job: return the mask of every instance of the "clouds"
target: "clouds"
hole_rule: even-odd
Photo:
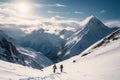
[[[74,15],[79,14],[81,15],[86,13],[78,11],[68,12],[62,12],[58,11],[60,12],[56,11],[48,10],[48,13],[51,14],[76,14]]]
[[[58,3],[54,4],[48,4],[49,7],[66,7],[68,6]]]
[[[62,13],[64,12],[60,12],[49,10],[48,9],[48,13],[51,14],[57,14]]]
[[[73,18],[74,19],[73,15],[78,16],[82,15],[86,14],[85,13],[78,10],[79,11],[75,10],[77,11],[66,11],[65,12],[66,8],[69,8],[69,6],[64,4],[57,3],[57,2],[52,4],[36,3],[29,2],[29,0],[22,0],[18,1],[16,0],[15,2],[11,2],[5,3],[7,2],[1,2],[0,5],[0,23],[11,23],[15,24],[13,23],[20,24],[30,24],[28,23],[32,24],[30,23],[34,24],[32,23],[37,24],[39,24],[41,18],[50,17],[48,18],[53,17],[54,17],[58,19],[67,19],[71,18],[71,19]],[[26,4],[27,7],[30,8],[28,12],[24,13],[19,12],[16,8],[16,6],[17,8],[19,3],[23,3]],[[21,2],[21,1],[25,1],[26,2]],[[73,16],[70,16],[68,15],[72,15]],[[20,4],[19,8],[21,6]],[[63,10],[64,8],[65,10]],[[21,11],[21,8],[20,9]]]
[[[112,27],[120,27],[120,20],[112,20],[114,21],[109,21],[105,22],[106,25]]]
[[[79,14],[84,14],[84,12],[76,11],[72,13]]]
[[[33,5],[39,8],[43,7],[41,8],[48,7],[54,7],[59,8],[63,8],[67,7],[67,5],[61,4],[60,3],[50,4],[38,3],[40,4],[35,3],[37,4]]]
[[[78,7],[79,9],[78,5],[77,8],[75,8],[73,7],[77,5],[72,6],[72,7],[70,6],[71,4],[68,5],[67,3],[53,2],[51,4],[49,3],[41,3],[37,2],[39,3],[30,2],[30,0],[19,0],[20,1],[24,1],[26,2],[22,2],[22,3],[28,4],[26,5],[29,9],[29,12],[23,13],[19,12],[16,8],[18,4],[21,3],[21,2],[19,2],[18,1],[18,0],[15,0],[15,2],[0,2],[0,24],[12,24],[27,25],[31,25],[29,26],[19,26],[21,30],[26,31],[29,33],[30,32],[33,30],[35,30],[39,28],[44,28],[49,29],[47,28],[54,29],[52,28],[56,29],[56,27],[58,27],[62,29],[67,27],[69,29],[73,30],[73,28],[75,29],[79,27],[80,26],[80,22],[76,20],[78,20],[83,19],[87,14],[84,9],[79,8],[81,9],[79,11]],[[98,10],[97,13],[100,14],[106,13],[106,10],[102,9],[104,10]],[[113,25],[113,23],[119,25],[119,23],[115,21],[115,22],[106,23],[109,25]],[[72,10],[70,9],[71,7],[72,9]],[[36,26],[37,25],[39,26]]]
[[[14,23],[18,24],[19,23],[27,23],[32,20],[38,17],[36,14],[35,16],[33,10],[29,11],[30,12],[23,13],[19,12],[16,8],[17,4],[13,3],[0,3],[0,23],[10,23],[10,24]],[[29,7],[32,8],[32,7],[33,6]],[[29,6],[29,3],[28,4]]]
[[[101,10],[100,12],[101,14],[106,13],[106,10]]]
[[[77,15],[81,14],[81,15],[85,13],[83,12],[78,11],[64,12],[66,11],[62,12],[62,11],[60,12],[49,10],[48,11],[49,14],[53,14],[55,15],[50,18],[43,17],[39,15],[37,15],[31,12],[34,12],[32,11],[26,14],[23,14],[19,13],[14,7],[18,4],[8,3],[2,3],[0,6],[0,23],[3,24],[18,24],[22,25],[27,24],[27,25],[29,24],[34,26],[25,26],[27,27],[23,26],[24,27],[20,26],[20,27],[23,31],[26,30],[29,32],[33,31],[31,30],[37,30],[35,29],[41,28],[41,26],[44,28],[51,28],[55,26],[56,27],[58,26],[62,28],[68,27],[69,29],[73,29],[73,27],[76,28],[80,26],[80,22],[74,19],[66,18],[65,16],[61,16],[61,14],[75,14],[75,15],[79,14]],[[52,5],[51,4],[51,8],[53,6],[62,7],[66,7],[66,5],[61,4],[57,3]],[[41,8],[45,5],[41,5],[28,3],[29,4],[33,5],[31,6],[34,7]],[[38,25],[39,23],[39,26],[35,26],[33,25]]]
[[[13,5],[15,4],[11,3],[2,3],[0,6],[0,23],[3,24],[21,24],[19,25],[23,24],[21,25],[28,24],[32,24],[37,25],[39,24],[43,26],[43,25],[48,26],[50,26],[51,23],[51,27],[52,26],[60,26],[60,24],[64,23],[69,24],[75,22],[73,23],[79,24],[78,21],[72,20],[65,20],[66,18],[62,16],[58,15],[55,15],[50,18],[46,18],[38,15],[36,15],[30,12],[31,13],[26,14],[22,14],[17,11],[14,7],[14,6],[18,4]],[[49,14],[58,13],[56,14],[61,13],[66,13],[64,12],[57,12],[51,11],[49,10],[48,12]],[[37,26],[32,26],[34,27],[29,28],[31,27],[24,27],[27,28],[31,29],[30,31],[33,29],[37,29],[36,27],[40,28]],[[60,7],[64,7],[63,6],[62,4],[58,4],[57,2],[56,6]],[[35,4],[33,4],[37,6],[35,7],[40,7],[39,5]],[[47,23],[50,23],[49,25],[45,24]],[[62,26],[60,27],[64,27],[66,26]],[[21,26],[22,30],[25,30],[22,28]]]
[[[65,7],[67,6],[62,4],[56,3],[55,6],[60,7]]]
[[[67,5],[61,4],[60,3],[50,4],[38,3],[40,4],[35,3],[35,6],[38,7],[54,7],[59,8],[63,8],[67,7]]]
[[[8,2],[0,2],[0,23],[14,23],[18,24],[29,23],[31,22],[36,23],[35,21],[39,21],[37,20],[42,17],[43,19],[42,14],[41,16],[39,12],[43,13],[41,12],[45,10],[42,10],[46,7],[52,7],[50,8],[56,7],[60,8],[61,7],[67,7],[66,5],[58,3],[52,4],[47,4],[37,3],[33,3],[29,2],[29,0],[24,1],[24,0],[21,1],[23,2],[19,1],[15,0],[17,1],[11,2],[6,3]],[[59,12],[48,10],[49,15],[50,14],[54,14],[54,13],[56,14],[63,13],[65,12]],[[29,11],[26,11],[26,13],[22,13],[19,11],[24,7],[25,9],[28,8],[29,8]],[[56,16],[55,14],[56,18],[58,18],[58,17],[62,19],[64,17]],[[23,5],[23,4],[24,2],[24,6],[21,6]],[[19,5],[20,3],[21,5]],[[21,9],[19,10],[17,9]]]
[[[65,20],[65,17],[60,16],[58,15],[54,15],[54,16],[50,18],[46,18],[38,15],[36,15],[33,13],[32,12],[32,11],[27,14],[22,14],[20,13],[14,8],[16,4],[15,5],[12,3],[1,3],[0,8],[0,24],[6,25],[10,27],[9,28],[8,27],[4,29],[10,30],[8,29],[10,28],[12,28],[10,29],[17,31],[14,29],[18,28],[20,30],[24,31],[25,33],[29,33],[33,31],[34,30],[38,30],[36,29],[42,28],[46,30],[49,30],[50,33],[54,33],[57,30],[61,30],[65,28],[70,30],[73,31],[75,30],[75,27],[72,26],[73,23],[79,26],[79,22],[74,20]],[[41,8],[44,6],[42,5],[40,6],[36,4],[31,4],[35,6],[33,7]],[[63,13],[65,12],[60,12],[48,11],[48,13],[52,13],[50,14],[57,13]],[[57,4],[56,5],[56,6],[61,7],[63,7],[63,5]],[[14,24],[15,25],[10,25],[10,24]],[[4,27],[6,27],[5,25]]]
[[[55,18],[60,19],[64,19],[66,18],[58,15],[56,15]]]
[[[75,32],[79,27],[80,29],[80,22],[73,20],[65,20],[61,19],[63,20],[60,19],[63,18],[64,17],[57,16],[50,18],[39,18],[38,20],[36,19],[35,23],[36,21],[39,23],[36,24],[32,24],[35,22],[33,21],[28,23],[30,24],[0,24],[0,29],[1,29],[10,33],[10,35],[16,34],[13,36],[23,36],[15,33],[19,32],[18,31],[18,30],[27,34],[32,32],[32,31],[40,29],[44,29],[45,31],[45,32],[53,34],[57,34],[55,35],[60,34],[58,33],[64,29],[68,30],[69,31]]]

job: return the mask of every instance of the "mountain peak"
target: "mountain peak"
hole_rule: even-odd
[[[103,23],[96,17],[94,16],[91,16],[87,17],[87,18],[80,23],[82,24],[80,25],[85,26],[92,23],[97,23],[95,22]]]
[[[98,18],[94,16],[89,16],[91,17],[87,17],[89,21],[94,20],[100,20]]]

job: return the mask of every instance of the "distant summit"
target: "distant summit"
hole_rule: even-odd
[[[81,26],[83,26],[83,29],[78,31],[69,38],[69,39],[62,50],[58,53],[60,54],[59,57],[62,61],[63,60],[79,54],[94,43],[106,36],[115,30],[116,29],[110,28],[108,27],[103,24],[99,19],[94,16],[89,16],[91,17],[88,17],[84,20],[81,22]]]
[[[86,27],[87,26],[96,26],[97,27],[98,25],[98,28],[101,24],[101,26],[105,26],[98,18],[94,16],[89,16],[91,17],[88,17],[84,20],[81,22],[81,25]]]

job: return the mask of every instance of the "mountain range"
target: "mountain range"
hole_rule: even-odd
[[[94,43],[98,41],[112,32],[118,28],[110,28],[105,25],[97,18],[93,16],[89,16],[91,17],[86,18],[82,23],[83,28],[82,29],[78,31],[69,38],[64,46],[59,52],[58,58],[59,60],[63,60],[67,59],[71,57],[79,54]]]
[[[54,62],[58,62],[72,57],[76,55],[80,54],[86,49],[93,44],[103,38],[117,29],[118,28],[111,28],[103,24],[97,17],[91,16],[81,22],[81,24],[76,26],[77,27],[75,31],[76,32],[69,30],[65,29],[61,30],[56,30],[56,33],[49,33],[49,30],[44,30],[46,29],[41,28],[23,36],[19,39],[20,38],[15,39],[15,38],[16,37],[12,38],[6,35],[9,33],[5,34],[4,31],[4,30],[0,32],[1,40],[0,39],[1,46],[0,50],[1,54],[0,59],[7,61],[24,65],[40,69],[44,67],[48,66],[54,63]],[[15,43],[15,40],[19,40],[17,41]],[[20,43],[17,43],[18,42]]]
[[[120,73],[119,68],[120,70],[120,62],[119,64],[120,58],[120,53],[119,55],[120,49],[120,29],[118,29],[100,40],[99,41],[95,43],[84,51],[79,55],[73,57],[67,60],[56,63],[57,67],[63,64],[64,68],[63,69],[64,72],[60,72],[58,68],[54,74],[52,71],[53,65],[50,66],[43,69],[42,70],[42,71],[35,69],[22,66],[18,64],[15,64],[0,60],[0,74],[1,72],[0,79],[3,80],[81,80],[79,79],[84,80],[119,80]],[[6,76],[7,74],[7,78]]]
[[[42,69],[44,67],[48,66],[52,64],[52,61],[46,57],[41,53],[40,52],[36,52],[32,50],[28,49],[30,50],[20,47],[16,46],[15,44],[11,42],[12,38],[8,37],[3,31],[0,31],[0,59],[6,61],[14,63],[19,64],[26,66],[33,67],[33,68]]]

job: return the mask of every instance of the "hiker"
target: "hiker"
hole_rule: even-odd
[[[61,63],[60,68],[61,72],[63,72],[63,65]]]
[[[55,73],[57,68],[56,64],[54,64],[53,69],[54,74]]]

